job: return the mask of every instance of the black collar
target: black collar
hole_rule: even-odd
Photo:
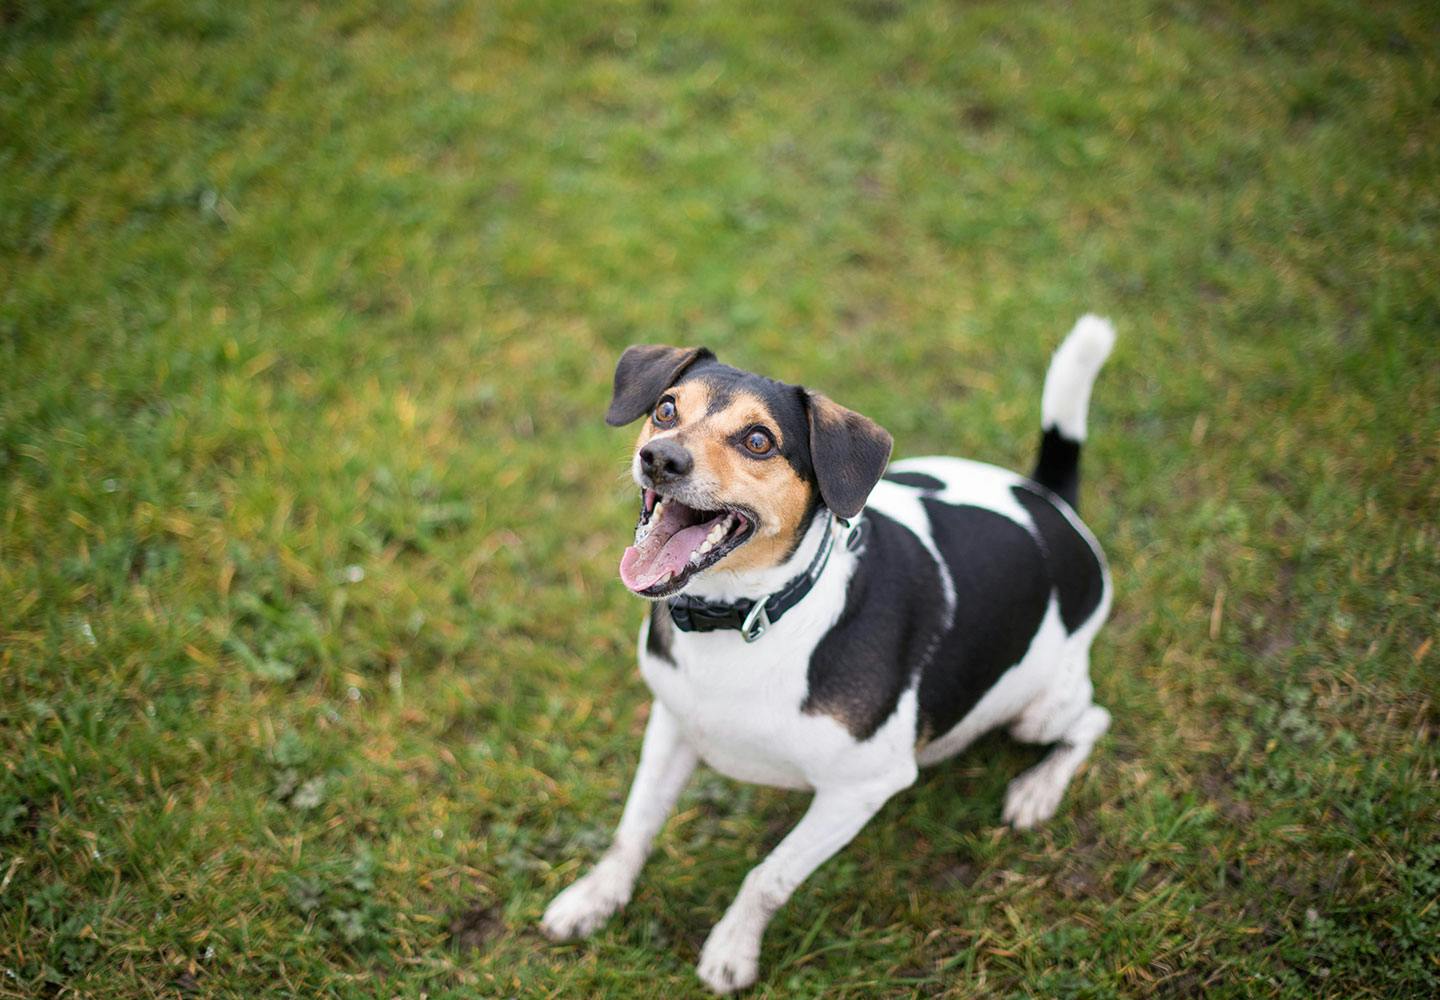
[[[827,564],[835,543],[834,522],[839,520],[826,508],[826,523],[819,548],[807,569],[761,601],[743,599],[733,602],[713,602],[690,595],[680,595],[668,600],[671,617],[676,627],[685,632],[703,632],[724,629],[738,629],[746,642],[753,642],[809,593]],[[856,521],[846,540],[847,547],[854,549],[859,540],[861,522]]]

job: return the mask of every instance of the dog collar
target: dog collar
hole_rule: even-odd
[[[681,595],[668,601],[671,618],[677,628],[687,632],[705,632],[726,629],[738,630],[746,643],[753,642],[810,592],[826,566],[835,545],[834,523],[838,522],[850,528],[845,543],[853,551],[858,545],[863,521],[858,521],[852,526],[826,509],[827,521],[820,547],[806,570],[789,581],[781,588],[762,600],[741,599],[734,602],[715,602],[689,595]]]

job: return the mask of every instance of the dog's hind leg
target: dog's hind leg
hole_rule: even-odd
[[[1018,829],[1028,829],[1051,818],[1057,809],[1064,792],[1076,771],[1088,756],[1094,744],[1109,727],[1111,716],[1106,709],[1091,703],[1063,734],[1054,749],[1039,763],[1012,780],[1007,790],[1001,819]]]
[[[1088,653],[1080,653],[1071,660],[1069,676],[1023,713],[1010,730],[1012,736],[1024,742],[1056,745],[1042,761],[1013,779],[1007,789],[1002,814],[1002,820],[1017,829],[1029,829],[1053,817],[1071,779],[1090,753],[1095,743],[1108,729],[1111,719],[1110,712],[1092,702],[1093,689],[1088,676]]]

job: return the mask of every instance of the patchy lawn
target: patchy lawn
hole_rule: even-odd
[[[647,702],[630,655],[641,608],[614,579],[635,502],[621,475],[630,437],[601,422],[614,357],[637,340],[709,344],[725,360],[819,388],[888,426],[902,455],[953,452],[1017,467],[1030,463],[1047,354],[1082,310],[1111,314],[1122,339],[1095,392],[1084,505],[1115,569],[1117,612],[1096,646],[1095,685],[1116,722],[1047,829],[1020,836],[997,826],[1003,787],[1037,752],[996,738],[928,773],[802,888],[768,933],[757,996],[1418,996],[1440,990],[1440,822],[1437,818],[1440,510],[1440,7],[1397,3],[715,3],[339,4],[0,0],[0,996],[695,996],[697,949],[744,875],[803,809],[804,798],[701,775],[665,832],[628,911],[589,943],[554,947],[533,930],[544,902],[604,846],[635,763]]]

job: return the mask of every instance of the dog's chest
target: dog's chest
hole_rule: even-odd
[[[795,789],[812,788],[827,762],[854,742],[833,719],[801,711],[807,694],[807,670],[814,643],[803,639],[799,627],[783,631],[777,631],[749,645],[735,632],[678,635],[666,659],[645,651],[642,634],[641,673],[652,691],[677,717],[690,743],[710,767],[737,780]]]

